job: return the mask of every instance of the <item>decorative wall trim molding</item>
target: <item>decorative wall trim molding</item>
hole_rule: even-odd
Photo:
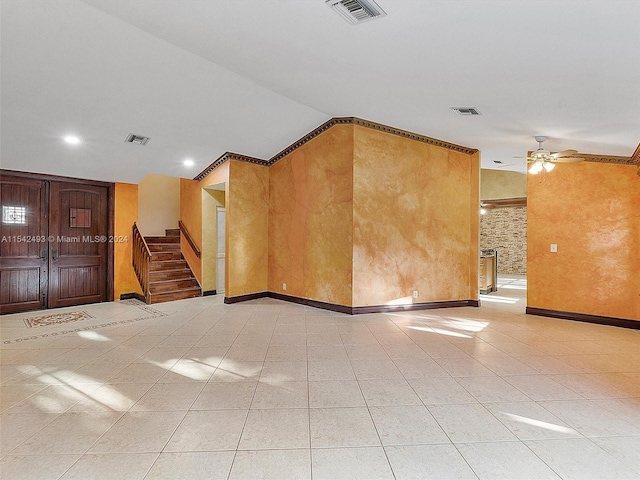
[[[483,200],[481,202],[481,206],[487,209],[508,207],[525,206],[527,205],[527,197],[518,197],[516,198],[495,199]]]
[[[447,149],[466,154],[471,155],[477,152],[478,150],[403,130],[355,117],[334,117],[329,120],[307,134],[272,157],[268,160],[261,159],[230,152],[226,152],[196,176],[194,180],[200,181],[221,165],[228,160],[236,160],[266,166],[271,166],[329,129],[337,125],[355,125],[376,130]]]
[[[597,324],[613,326],[625,328],[640,329],[640,320],[623,319],[614,317],[601,316],[552,310],[526,306],[526,314],[542,316]]]
[[[606,163],[612,164],[631,165],[635,165],[635,160],[634,162],[633,157],[617,156],[606,155],[588,154],[579,153],[575,155],[584,158],[586,162]]]
[[[271,298],[321,309],[353,315],[377,313],[400,312],[416,310],[422,310],[442,308],[469,307],[480,307],[480,300],[463,300],[451,301],[429,302],[390,306],[391,305],[383,305],[352,307],[282,294],[281,293],[264,291],[257,293],[250,294],[232,297],[225,297],[224,304],[231,304],[263,298]]]

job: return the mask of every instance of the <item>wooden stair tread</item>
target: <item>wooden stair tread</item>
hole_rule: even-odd
[[[165,229],[166,236],[154,236],[144,237],[151,253],[151,258],[149,264],[149,294],[148,303],[156,303],[202,296],[202,290],[195,276],[181,253],[180,238],[180,229]]]

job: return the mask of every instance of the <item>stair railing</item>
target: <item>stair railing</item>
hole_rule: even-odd
[[[132,235],[132,264],[139,282],[142,288],[146,303],[150,303],[149,284],[149,266],[152,256],[149,248],[136,223],[134,221]]]
[[[201,258],[201,252],[183,223],[180,221],[178,222],[180,231],[184,236],[197,258]]]

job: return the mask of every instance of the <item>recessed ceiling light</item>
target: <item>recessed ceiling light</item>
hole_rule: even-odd
[[[63,138],[63,139],[66,143],[74,145],[81,143],[82,141],[79,137],[71,135],[68,135]]]
[[[183,165],[188,167],[193,166],[195,162],[191,159],[186,159],[183,161]]]

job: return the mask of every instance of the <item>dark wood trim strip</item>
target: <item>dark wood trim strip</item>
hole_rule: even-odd
[[[268,292],[268,296],[272,298],[311,307],[347,314],[352,314],[352,307],[329,303],[320,301],[287,295],[275,292]]]
[[[542,316],[562,319],[576,321],[599,324],[634,329],[640,329],[640,320],[624,319],[620,318],[594,315],[569,312],[559,311],[547,309],[526,306],[526,314]]]
[[[272,157],[268,160],[227,152],[222,155],[195,177],[194,180],[200,181],[221,165],[228,160],[238,160],[265,166],[271,166],[329,129],[337,125],[356,125],[376,130],[444,148],[470,155],[474,154],[479,150],[470,148],[396,128],[355,117],[334,117],[329,120],[307,134]]]
[[[273,292],[267,291],[232,297],[225,297],[224,304],[232,304],[262,298],[271,298],[316,308],[342,313],[354,315],[361,314],[381,313],[444,308],[467,307],[479,307],[481,303],[477,300],[464,300],[433,302],[428,302],[394,306],[384,305],[353,307],[336,304]]]
[[[184,236],[190,246],[194,252],[197,258],[201,258],[201,252],[200,250],[194,241],[183,222],[179,220],[178,224],[179,226],[180,231]]]
[[[479,300],[457,300],[455,301],[449,301],[429,302],[417,303],[402,305],[380,305],[374,306],[352,307],[352,314],[359,314],[382,313],[397,312],[445,308],[468,307],[479,307]]]
[[[6,175],[9,176],[15,176],[37,180],[46,181],[69,182],[111,188],[114,184],[109,182],[85,179],[38,173],[18,171],[12,170],[0,169],[0,176]]]
[[[120,300],[135,299],[140,301],[144,303],[146,303],[146,299],[145,299],[144,295],[134,292],[130,293],[124,293],[120,295]]]
[[[214,290],[210,290],[204,291],[202,293],[203,298],[205,296],[213,296],[217,294],[217,292],[214,288]]]
[[[113,242],[109,242],[107,256],[108,254],[107,273],[107,301],[113,301],[115,293],[115,250]],[[110,183],[108,187],[108,238],[113,238],[115,231],[115,183]]]
[[[481,207],[488,209],[508,207],[525,206],[527,205],[527,197],[519,197],[517,198],[494,199],[482,200],[481,203]]]
[[[232,304],[252,300],[269,297],[269,292],[261,292],[248,294],[232,297],[226,297],[225,295],[224,302],[226,304]]]

